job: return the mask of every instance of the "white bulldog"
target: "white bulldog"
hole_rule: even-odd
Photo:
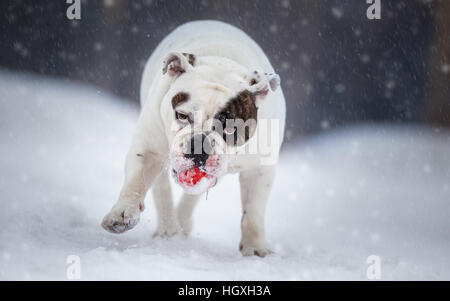
[[[125,181],[117,202],[103,220],[102,227],[111,233],[121,233],[131,229],[138,223],[140,214],[144,209],[144,198],[151,187],[158,214],[158,226],[154,236],[172,236],[180,230],[185,236],[191,232],[193,208],[202,194],[216,184],[217,180],[225,174],[239,172],[239,177],[242,203],[241,238],[239,248],[242,254],[248,256],[256,255],[263,257],[271,252],[265,238],[264,219],[266,203],[274,180],[276,165],[284,131],[285,113],[285,99],[279,86],[280,80],[261,48],[244,32],[230,25],[216,21],[194,21],[178,27],[161,42],[146,64],[141,85],[141,113],[131,146],[126,159]],[[184,193],[178,207],[174,208],[169,180],[170,174],[183,189]]]

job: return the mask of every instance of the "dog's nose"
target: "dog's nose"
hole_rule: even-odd
[[[185,158],[192,159],[196,166],[201,166],[205,165],[207,159],[212,152],[212,146],[210,140],[206,135],[202,134],[196,134],[191,138],[190,143],[185,154],[184,153]]]

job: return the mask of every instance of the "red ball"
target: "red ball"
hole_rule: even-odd
[[[206,173],[202,171],[196,166],[194,167],[189,169],[183,172],[179,172],[178,174],[178,178],[179,182],[189,186],[195,186],[201,179],[207,175]]]

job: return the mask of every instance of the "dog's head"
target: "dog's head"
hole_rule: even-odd
[[[173,175],[177,180],[179,174],[196,167],[208,175],[212,182],[227,171],[227,157],[248,142],[254,134],[257,126],[258,116],[258,107],[271,90],[273,91],[279,86],[280,80],[278,74],[271,74],[253,70],[248,70],[234,61],[221,57],[197,57],[192,54],[178,53],[170,53],[164,63],[163,73],[172,78],[170,87],[163,101],[165,108],[170,107],[170,111],[166,112],[170,117],[170,133],[168,133],[171,147],[169,156]],[[204,189],[190,190],[196,193],[202,193],[211,186],[204,185]]]

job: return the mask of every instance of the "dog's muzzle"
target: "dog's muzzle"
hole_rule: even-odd
[[[208,158],[213,152],[213,148],[210,139],[206,135],[202,134],[195,134],[191,139],[189,145],[184,153],[184,157],[188,159],[192,159],[195,165],[196,166],[201,167],[205,166],[206,162]]]
[[[187,194],[201,194],[216,184],[217,180],[216,172],[218,160],[216,155],[214,155],[214,143],[204,133],[198,133],[190,137],[184,147],[181,153],[172,158],[173,174],[176,181],[183,189]]]

